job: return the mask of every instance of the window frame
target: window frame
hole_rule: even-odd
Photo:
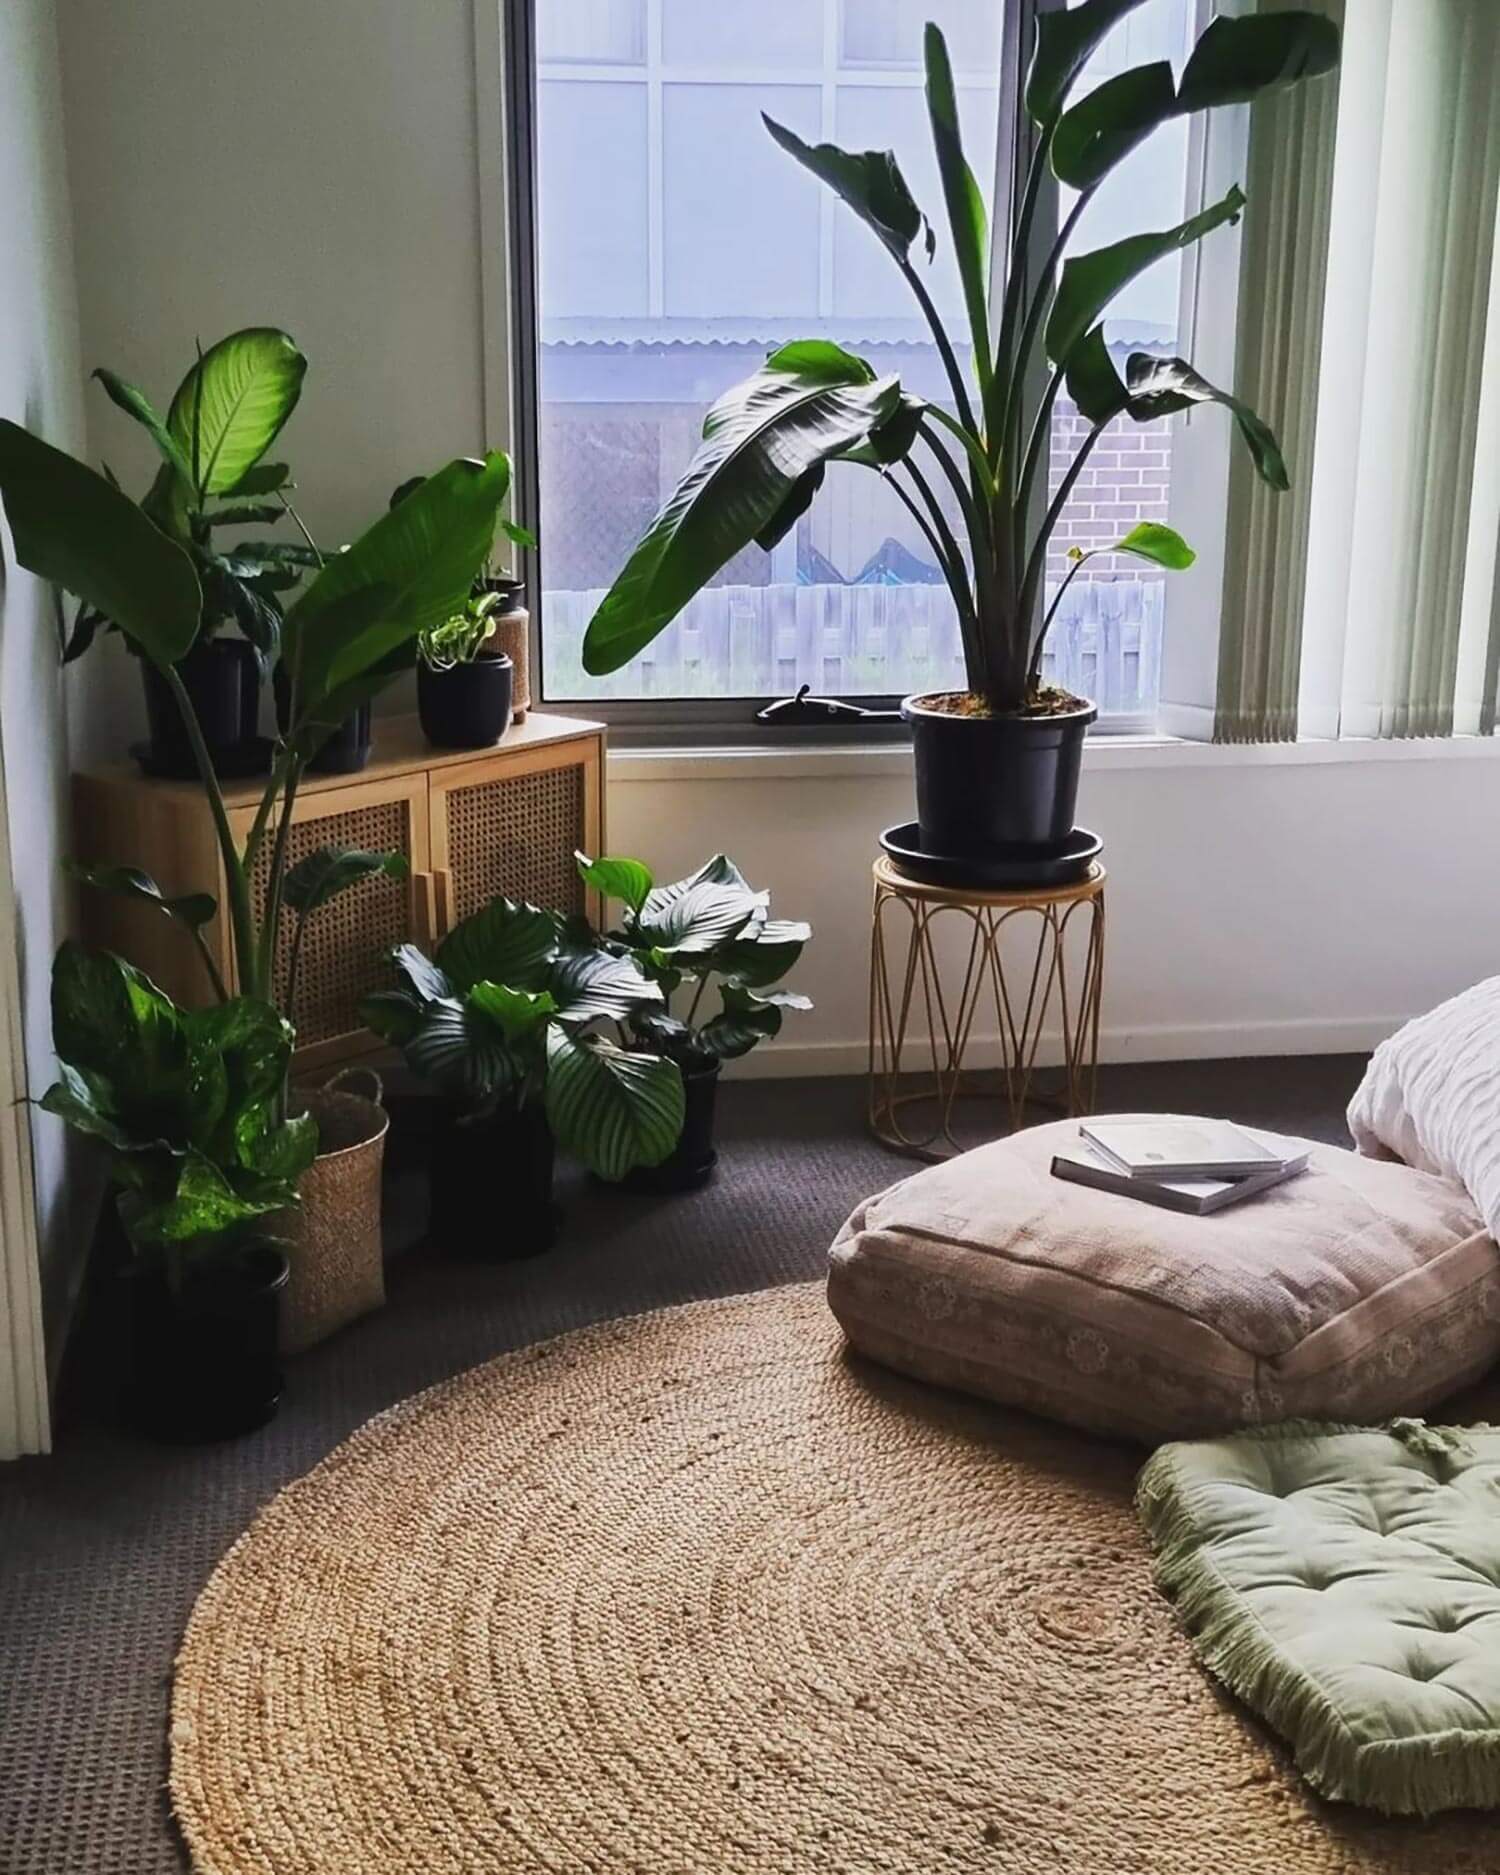
[[[476,67],[480,139],[482,229],[504,228],[504,239],[481,242],[485,311],[485,402],[490,434],[508,438],[515,469],[517,518],[539,527],[540,343],[536,137],[538,103],[537,0],[482,0],[476,11]],[[537,706],[551,712],[587,716],[608,724],[621,744],[711,745],[737,740],[801,742],[815,736],[902,742],[910,737],[906,725],[862,722],[832,731],[826,723],[770,727],[754,718],[776,694],[752,697],[611,699],[548,696],[543,651],[545,600],[540,577],[540,550],[518,550],[518,571],[526,582],[530,612],[532,691]],[[1046,0],[1007,0],[1002,17],[998,137],[991,200],[994,225],[1008,219],[1030,156],[1033,128],[1021,104],[1025,51]],[[1157,734],[1157,723],[1121,713],[1095,724],[1096,735]],[[901,693],[841,698],[863,709],[894,711]],[[1170,581],[1163,630],[1163,678],[1167,674],[1173,612]],[[1184,331],[1192,330],[1192,294],[1184,277]],[[1202,621],[1195,618],[1192,635],[1204,657]],[[1218,588],[1203,603],[1217,613]],[[835,14],[846,0],[821,0]],[[997,271],[1005,249],[996,244]]]

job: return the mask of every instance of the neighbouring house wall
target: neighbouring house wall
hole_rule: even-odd
[[[313,360],[305,399],[286,436],[312,520],[334,537],[374,512],[394,479],[483,440],[479,242],[501,237],[479,223],[470,0],[260,0],[251,8],[184,0],[70,0],[62,12],[86,362],[109,361],[165,394],[193,340],[257,319],[285,323]],[[1500,966],[1500,773],[1495,750],[1434,745],[1398,759],[1258,762],[1253,751],[1165,750],[1138,769],[1104,746],[1091,753],[1080,816],[1104,835],[1111,874],[1105,1029],[1110,1054],[1218,1054],[1366,1046],[1399,1020]],[[610,843],[672,873],[727,847],[788,914],[811,917],[819,932],[801,978],[820,1006],[751,1065],[785,1071],[861,1065],[871,858],[878,829],[913,814],[910,768],[894,755],[877,772],[784,774],[774,761],[730,770],[699,760],[615,765],[609,790]],[[126,459],[124,421],[97,398],[91,406],[95,443]]]
[[[0,414],[37,430],[60,447],[79,450],[83,444],[75,302],[54,8],[49,0],[8,0],[0,9]],[[52,1077],[49,1004],[50,960],[65,930],[69,902],[60,864],[67,850],[68,752],[64,678],[58,659],[58,608],[52,590],[14,566],[8,541],[0,581],[0,733],[16,907],[26,1069],[31,1094],[40,1094]],[[45,1309],[53,1353],[81,1265],[96,1186],[94,1169],[55,1119],[33,1112],[31,1129]]]

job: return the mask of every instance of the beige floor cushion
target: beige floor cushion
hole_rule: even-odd
[[[1032,1128],[922,1171],[856,1208],[830,1251],[829,1303],[855,1349],[903,1372],[1099,1431],[1155,1442],[1297,1417],[1363,1422],[1425,1409],[1480,1375],[1500,1354],[1500,1255],[1463,1187],[1444,1178],[1296,1138],[1262,1133],[1267,1142],[1313,1153],[1307,1173],[1253,1201],[1203,1219],[1052,1179],[1051,1153],[1077,1137],[1076,1121]]]

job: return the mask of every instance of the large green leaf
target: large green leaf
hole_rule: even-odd
[[[893,151],[848,152],[830,143],[811,145],[763,113],[763,120],[774,141],[834,191],[871,229],[897,259],[905,263],[912,243],[924,229],[927,254],[930,260],[935,244],[933,233],[907,186]]]
[[[720,398],[707,413],[701,444],[680,484],[652,523],[591,620],[584,639],[582,661],[589,674],[602,675],[619,668],[651,641],[709,579],[781,514],[800,482],[821,464],[855,445],[893,414],[901,393],[895,377],[842,384],[779,367],[774,355],[758,373]]]
[[[92,951],[69,939],[60,947],[53,964],[51,991],[53,1045],[59,1059],[86,1074],[110,1114],[139,1141],[189,1139],[198,1097],[194,1057],[178,1009],[144,974],[111,953]]]
[[[308,913],[355,885],[373,877],[404,879],[409,871],[409,862],[401,852],[372,852],[346,847],[324,846],[307,855],[288,870],[283,883],[283,903],[292,910]]]
[[[402,1047],[412,1069],[442,1092],[469,1105],[480,1105],[512,1089],[524,1075],[524,1064],[498,1024],[485,1010],[452,997],[427,1004],[420,1024]]]
[[[1340,37],[1337,26],[1325,15],[1309,11],[1287,10],[1213,19],[1200,37],[1184,69],[1178,90],[1180,108],[1185,112],[1243,102],[1330,71],[1339,63]]]
[[[307,361],[287,334],[274,328],[246,328],[216,343],[193,365],[174,394],[167,416],[167,427],[189,467],[190,479],[200,496],[233,493],[276,438],[299,399]]]
[[[430,1002],[454,994],[454,987],[445,974],[413,944],[408,943],[395,947],[391,957],[417,997]]]
[[[985,198],[964,156],[953,75],[944,36],[936,23],[927,22],[924,37],[925,85],[927,105],[952,240],[969,320],[974,359],[982,391],[989,377],[991,348],[987,295],[989,243]]]
[[[159,1247],[218,1237],[253,1217],[286,1207],[291,1194],[275,1180],[235,1188],[223,1170],[200,1153],[189,1152],[182,1162],[174,1194],[166,1200],[142,1205],[132,1213],[128,1228],[133,1243],[139,1247]]]
[[[198,929],[210,922],[217,912],[217,904],[212,895],[200,892],[167,897],[154,879],[140,869],[129,866],[88,866],[68,861],[67,869],[73,877],[95,889],[148,904],[192,929]]]
[[[591,860],[580,852],[575,852],[575,861],[584,882],[607,898],[623,902],[632,912],[637,911],[655,883],[649,868],[642,862],[633,858],[604,856]]]
[[[285,659],[299,668],[304,708],[315,709],[329,692],[363,678],[427,627],[434,626],[460,611],[492,545],[500,506],[511,483],[509,458],[493,451],[482,461],[458,459],[421,483],[405,500],[382,516],[344,552],[331,559],[289,609],[285,624]],[[385,598],[376,614],[360,623],[350,623],[349,606],[366,589],[383,589]]]
[[[659,985],[643,976],[634,959],[598,950],[591,952],[574,952],[559,957],[553,964],[550,981],[556,1001],[556,1021],[576,1029],[601,1018],[621,1021],[643,1008],[662,1005],[663,995]]]
[[[514,989],[539,990],[548,986],[549,968],[557,948],[557,933],[552,914],[533,906],[499,897],[453,927],[437,948],[434,962],[460,995],[479,982],[502,983]]]
[[[675,1064],[655,1056],[623,1050],[599,1037],[576,1038],[555,1023],[548,1030],[545,1105],[549,1124],[557,1143],[604,1180],[617,1181],[635,1167],[659,1164],[670,1155],[680,1134],[685,1110],[681,1074]]]
[[[291,1177],[306,1169],[316,1149],[316,1127],[298,1130],[289,1142],[280,1138],[280,1110],[295,1039],[291,1025],[271,1005],[258,999],[239,997],[207,1009],[183,1011],[181,1020],[199,1070],[199,1110],[193,1120],[190,1138],[215,1163],[225,1167],[241,1166],[264,1174],[280,1164],[292,1165]]]
[[[811,935],[811,926],[801,921],[767,920],[753,924],[714,953],[714,967],[727,977],[749,988],[762,989],[778,981],[795,965]]]
[[[1177,357],[1163,359],[1146,353],[1134,353],[1126,361],[1126,380],[1129,393],[1129,412],[1137,421],[1148,421],[1209,402],[1218,403],[1231,411],[1261,478],[1280,492],[1291,487],[1287,469],[1273,432],[1246,403],[1209,383],[1186,361]]]
[[[19,563],[38,577],[55,582],[121,628],[141,652],[158,665],[174,664],[191,648],[198,631],[201,603],[198,579],[188,555],[156,527],[143,511],[98,473],[8,420],[0,420],[0,491]]]
[[[108,368],[98,367],[92,374],[101,384],[112,401],[146,429],[161,454],[174,473],[190,484],[191,470],[188,458],[162,418],[141,390]]]
[[[1051,154],[1052,168],[1060,180],[1078,191],[1093,187],[1161,124],[1179,114],[1180,107],[1171,64],[1164,61],[1126,70],[1104,81],[1061,115],[1053,140]]]
[[[1091,550],[1103,554],[1125,553],[1144,560],[1170,571],[1181,571],[1191,567],[1196,558],[1195,552],[1175,530],[1161,523],[1141,522],[1132,528],[1115,543]]]
[[[1067,360],[1066,383],[1068,394],[1081,414],[1093,425],[1101,426],[1126,410],[1129,400],[1125,385],[1110,355],[1102,324],[1097,324],[1075,343]]]
[[[1092,52],[1117,23],[1141,4],[1143,0],[1083,0],[1083,4],[1037,12],[1034,50],[1026,81],[1025,104],[1032,119],[1043,126],[1051,124],[1061,111],[1070,88],[1087,63]]]
[[[762,995],[733,982],[725,982],[721,989],[722,1010],[699,1030],[697,1040],[699,1048],[720,1059],[734,1059],[746,1054],[760,1042],[779,1033],[785,1009],[811,1009],[811,1000],[797,992],[777,991]]]
[[[747,928],[765,900],[745,886],[700,877],[653,890],[643,903],[631,932],[632,942],[661,951],[688,955],[709,953]]]
[[[1139,234],[1067,260],[1046,324],[1046,350],[1055,363],[1066,364],[1074,346],[1086,337],[1107,306],[1127,284],[1164,255],[1185,248],[1223,224],[1237,221],[1246,199],[1237,184],[1221,200],[1172,229]]]
[[[465,1001],[469,1008],[478,1012],[497,1027],[507,1045],[513,1047],[527,1039],[557,1011],[557,1001],[551,991],[528,991],[514,990],[503,984],[484,982],[475,985],[468,991]]]

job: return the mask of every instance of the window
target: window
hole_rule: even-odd
[[[614,701],[682,702],[779,697],[807,682],[817,692],[872,697],[962,683],[956,615],[927,543],[892,490],[871,472],[836,464],[813,507],[774,552],[742,552],[639,659],[602,681],[582,672],[578,654],[587,620],[694,451],[705,407],[791,337],[830,336],[933,402],[948,399],[935,347],[905,284],[870,231],[771,142],[760,120],[763,111],[810,140],[892,149],[939,235],[928,284],[956,342],[966,329],[930,142],[919,61],[924,21],[943,25],[955,65],[966,154],[984,186],[995,175],[1004,0],[768,0],[707,8],[698,0],[571,0],[536,8],[537,406],[543,697],[585,708]],[[1098,560],[1070,587],[1053,633],[1048,674],[1095,697],[1117,725],[1135,727],[1155,716],[1164,584],[1127,563]],[[1059,528],[1049,575],[1060,577],[1069,545],[1094,546],[1166,512],[1172,449],[1167,431],[1124,424],[1099,445]],[[1080,220],[1069,245],[1087,247],[1116,235],[1123,203],[1134,227],[1180,221],[1186,196],[1187,136],[1163,130],[1118,170]],[[1109,338],[1122,349],[1176,350],[1179,280],[1175,261],[1141,277],[1113,309]],[[1192,0],[1148,0],[1103,46],[1083,84],[1145,57],[1182,57]],[[1053,415],[1053,478],[1059,478],[1079,419],[1062,399]]]

